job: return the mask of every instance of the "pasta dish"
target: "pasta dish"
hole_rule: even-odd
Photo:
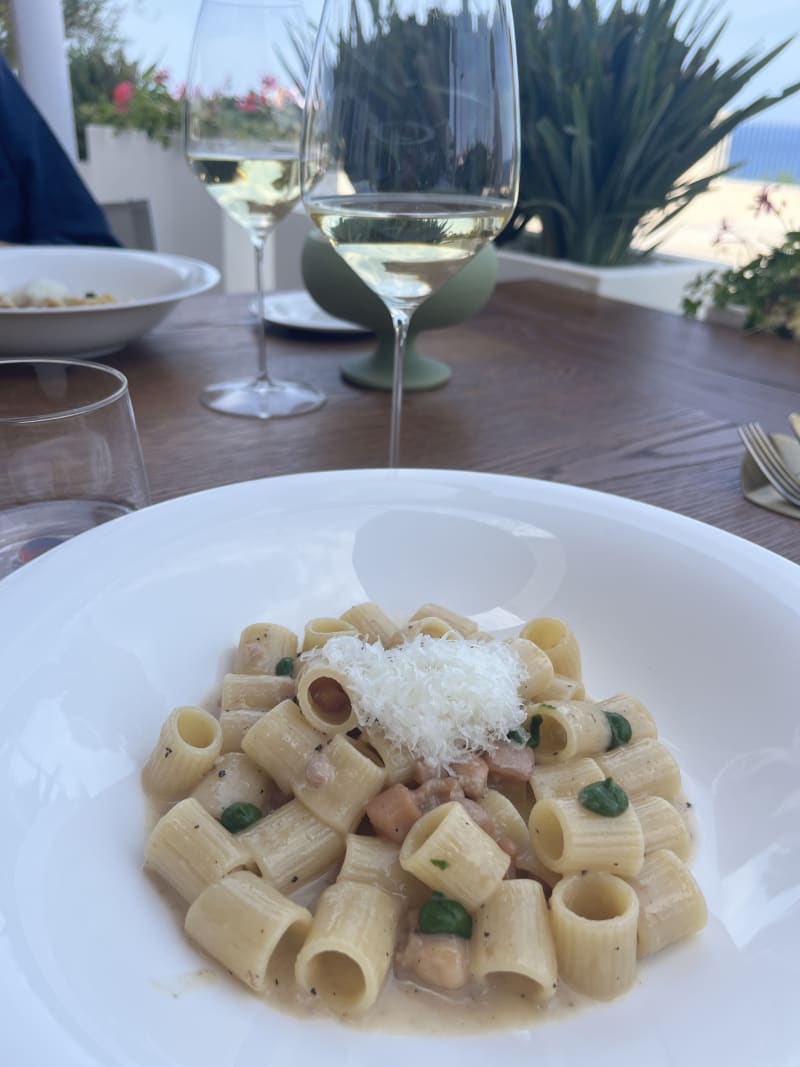
[[[108,293],[97,293],[89,290],[79,295],[70,292],[69,287],[62,283],[42,278],[10,291],[0,293],[0,310],[5,309],[85,307],[112,304],[117,302],[115,297]]]
[[[144,867],[183,901],[185,933],[198,947],[253,991],[348,1019],[369,1018],[389,986],[437,998],[514,1002],[521,1021],[533,1022],[563,990],[605,1001],[632,988],[640,960],[702,929],[707,907],[688,866],[691,838],[679,769],[645,704],[625,692],[594,700],[585,693],[578,639],[566,622],[536,617],[505,641],[480,632],[472,620],[438,605],[425,604],[402,626],[374,603],[353,606],[337,618],[312,618],[300,635],[276,623],[251,624],[241,634],[232,669],[223,679],[218,709],[178,706],[168,716],[143,771],[143,786],[161,813],[146,842]]]

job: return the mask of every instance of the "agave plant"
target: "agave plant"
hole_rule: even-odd
[[[617,265],[647,254],[658,242],[660,231],[715,179],[731,169],[692,176],[690,170],[739,124],[799,90],[800,81],[775,96],[762,96],[746,106],[727,109],[739,92],[788,45],[788,40],[763,55],[748,54],[725,69],[712,55],[727,22],[705,0],[679,8],[677,0],[643,0],[632,5],[618,0],[603,15],[596,0],[548,0],[546,8],[537,0],[512,0],[519,65],[522,135],[521,183],[518,208],[500,241],[517,239],[526,223],[536,215],[542,225],[534,249],[546,256],[599,265]],[[647,252],[632,250],[634,235]]]

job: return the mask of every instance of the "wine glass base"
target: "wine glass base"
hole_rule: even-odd
[[[209,409],[225,414],[248,418],[268,419],[302,415],[319,409],[326,402],[326,395],[312,386],[302,383],[274,380],[269,383],[251,379],[220,383],[206,387],[200,394],[200,401]]]

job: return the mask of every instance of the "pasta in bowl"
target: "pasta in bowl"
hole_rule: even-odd
[[[161,814],[146,841],[145,866],[183,902],[185,931],[192,941],[254,992],[276,998],[280,1006],[362,1020],[398,992],[453,1000],[454,1013],[480,1004],[494,1021],[527,1025],[559,1001],[559,989],[606,1001],[628,991],[636,979],[638,960],[699,931],[707,921],[704,898],[688,866],[691,836],[679,770],[645,705],[626,693],[595,701],[586,697],[577,638],[566,622],[535,618],[505,642],[479,632],[471,619],[426,603],[401,627],[376,604],[359,604],[335,618],[310,620],[301,636],[278,624],[253,624],[242,630],[232,672],[223,679],[218,710],[180,706],[169,715],[142,774],[144,788]]]
[[[0,353],[14,356],[75,355],[92,359],[115,352],[158,325],[183,299],[206,292],[219,282],[219,272],[211,265],[190,258],[131,249],[82,246],[20,246],[0,249]]]

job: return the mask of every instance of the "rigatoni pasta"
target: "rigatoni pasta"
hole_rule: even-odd
[[[170,809],[158,822],[148,837],[144,858],[145,867],[157,874],[189,904],[196,899],[205,888],[234,871],[248,867],[251,863],[250,857],[239,841],[229,832],[193,798],[186,798]]]
[[[184,705],[175,709],[163,724],[158,741],[142,772],[143,785],[150,794],[162,797],[179,797],[190,791],[210,769],[220,752],[222,745],[222,733],[218,720],[202,708]]]
[[[508,995],[540,1002],[549,1000],[556,993],[558,973],[555,948],[546,899],[541,884],[534,880],[514,879],[502,883],[479,909],[474,932],[474,947],[472,955],[472,973],[483,978],[489,978],[494,988]]]
[[[469,815],[462,805],[452,802],[437,807],[419,819],[409,831],[401,848],[399,858],[401,866],[425,885],[461,903],[469,910],[475,909],[488,899],[503,879],[510,863],[510,857]]]
[[[263,992],[272,972],[279,970],[279,957],[287,955],[294,959],[302,946],[311,923],[311,912],[285,897],[266,880],[246,871],[236,872],[207,887],[191,904],[185,918],[185,930],[208,954],[256,992]]]
[[[573,989],[596,999],[611,999],[631,988],[636,976],[638,900],[631,886],[620,878],[607,872],[597,872],[570,876],[555,885],[551,899],[551,915],[559,972]]]
[[[702,929],[707,922],[707,907],[697,883],[686,865],[669,849],[661,849],[649,855],[637,877],[630,882],[639,899],[638,938],[638,954],[640,958],[650,955],[675,942],[686,938]]]
[[[280,890],[287,893],[300,888],[331,870],[341,860],[344,850],[344,836],[314,816],[298,799],[293,799],[268,814],[240,833],[238,843],[262,875]]]
[[[646,705],[624,691],[600,701],[586,699],[578,640],[570,626],[555,617],[532,618],[510,639],[481,633],[473,619],[444,606],[426,602],[410,619],[396,619],[369,601],[307,622],[298,633],[280,624],[256,623],[241,630],[232,671],[223,677],[218,708],[180,707],[170,713],[142,773],[143,785],[163,812],[147,839],[144,864],[185,903],[185,932],[200,948],[258,995],[279,989],[344,1018],[368,1013],[393,986],[405,983],[440,996],[468,988],[488,1003],[517,1003],[526,1022],[558,996],[558,985],[600,1000],[618,996],[635,982],[638,959],[699,931],[707,918],[703,897],[687,866],[692,840],[679,809],[681,774]]]
[[[375,886],[353,881],[339,880],[322,893],[307,940],[298,954],[295,973],[300,986],[308,992],[312,990],[335,1009],[362,1013],[374,1004],[390,967],[401,906],[396,897]]]
[[[296,657],[298,648],[298,638],[292,631],[281,625],[257,623],[247,626],[241,633],[234,666],[234,674],[275,675],[279,664],[283,659]]]
[[[295,692],[295,683],[291,677],[265,674],[238,674],[228,673],[223,679],[220,706],[222,711],[246,710],[268,711],[284,700],[292,698]]]
[[[570,797],[556,797],[536,802],[532,810],[529,825],[533,850],[549,868],[563,874],[572,874],[582,871],[608,871],[625,876],[639,874],[644,860],[644,837],[641,825],[632,806],[617,817],[608,818],[586,809],[578,799]]]

